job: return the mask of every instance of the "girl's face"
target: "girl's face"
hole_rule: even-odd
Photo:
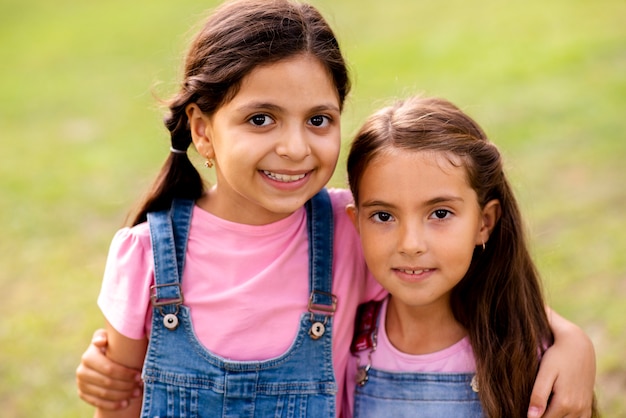
[[[463,278],[469,267],[475,247],[487,241],[489,226],[492,222],[490,214],[496,201],[489,202],[484,211],[478,205],[476,192],[467,184],[465,168],[452,165],[443,153],[426,151],[408,151],[391,148],[372,160],[364,171],[360,184],[357,207],[349,207],[348,212],[360,235],[367,264],[374,277],[392,294],[394,301],[412,308],[449,309],[449,297],[451,289]]]
[[[217,181],[206,199],[201,200],[200,205],[213,214],[231,221],[248,224],[266,224],[284,218],[299,208],[325,185],[333,174],[340,150],[340,105],[337,91],[328,72],[318,60],[308,55],[299,55],[273,64],[257,67],[243,79],[239,90],[231,101],[223,105],[210,117],[201,113],[196,105],[190,105],[187,110],[195,145],[201,156],[214,158]]]

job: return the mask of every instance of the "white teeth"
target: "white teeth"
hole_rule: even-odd
[[[400,271],[407,274],[416,275],[426,272],[430,271],[430,269],[415,270],[411,270],[401,269],[398,271]]]
[[[275,173],[265,170],[263,170],[263,173],[274,180],[282,182],[292,182],[297,181],[305,177],[307,175],[305,174],[291,175]]]

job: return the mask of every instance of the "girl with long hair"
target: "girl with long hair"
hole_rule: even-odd
[[[390,294],[385,300],[362,306],[358,315],[353,351],[356,357],[349,372],[354,392],[354,417],[438,417],[445,416],[482,417],[525,417],[542,355],[553,340],[538,273],[529,252],[519,208],[504,171],[501,155],[476,122],[451,103],[442,99],[413,97],[372,114],[357,134],[351,146],[347,167],[354,203],[347,211],[360,235],[366,262],[374,277]]]

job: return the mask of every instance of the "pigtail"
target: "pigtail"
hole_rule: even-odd
[[[161,169],[149,192],[139,207],[137,214],[133,217],[132,226],[146,221],[148,212],[163,210],[169,208],[174,198],[197,200],[204,194],[204,187],[202,178],[190,160],[187,152],[171,152]],[[165,117],[164,122],[171,135],[171,149],[181,151],[187,151],[191,143],[191,135],[184,104],[178,105],[173,103],[170,107],[170,113]]]

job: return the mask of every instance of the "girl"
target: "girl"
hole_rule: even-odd
[[[281,0],[230,2],[215,10],[194,40],[187,55],[181,89],[169,103],[170,113],[164,122],[171,133],[171,154],[153,189],[135,217],[132,228],[124,228],[113,238],[98,303],[107,321],[109,344],[106,354],[111,359],[128,367],[144,369],[143,416],[225,416],[330,417],[342,412],[335,399],[344,385],[344,374],[333,371],[345,369],[355,309],[367,297],[377,297],[381,289],[366,284],[366,267],[360,253],[352,250],[359,242],[343,212],[351,197],[348,192],[322,190],[334,171],[340,148],[340,113],[350,86],[346,67],[334,34],[319,13],[308,5]],[[216,184],[206,192],[186,153],[191,142],[216,172]],[[127,410],[112,412],[99,407],[97,416],[139,416],[143,403],[134,399]],[[333,246],[333,238],[345,235],[340,245]]]
[[[362,306],[357,317],[356,337],[352,349],[356,356],[349,373],[354,395],[354,417],[431,417],[452,416],[475,417],[525,417],[534,381],[544,351],[553,341],[536,268],[531,260],[525,239],[520,212],[503,170],[499,152],[474,121],[448,101],[430,98],[411,98],[379,111],[369,118],[354,140],[348,159],[349,182],[355,201],[347,210],[360,236],[367,265],[376,279],[390,294],[384,301]]]
[[[115,413],[97,398],[111,399],[109,389],[124,389],[128,370],[144,368],[144,415],[179,416],[201,414],[216,416],[268,415],[333,416],[343,413],[341,399],[355,311],[360,302],[382,297],[382,289],[369,278],[356,235],[344,210],[352,197],[347,190],[323,190],[335,167],[340,147],[340,113],[350,86],[345,64],[332,30],[312,6],[283,0],[269,1],[251,0],[226,3],[214,12],[194,40],[187,55],[181,89],[171,101],[165,123],[171,134],[171,153],[153,189],[134,218],[133,227],[120,230],[112,241],[99,302],[108,323],[107,359],[95,347],[86,353],[77,375],[81,397],[97,404],[99,417]],[[205,191],[200,177],[185,153],[191,143],[216,172],[216,185]],[[567,374],[568,369],[555,360],[538,391],[539,404],[546,402],[556,369]],[[565,340],[587,343],[587,339],[569,331],[567,322],[554,323]],[[566,375],[566,393],[582,393],[577,375]],[[137,417],[143,403],[134,398],[122,413]],[[560,351],[572,362],[580,354],[565,347]],[[593,367],[578,368],[586,382]]]

